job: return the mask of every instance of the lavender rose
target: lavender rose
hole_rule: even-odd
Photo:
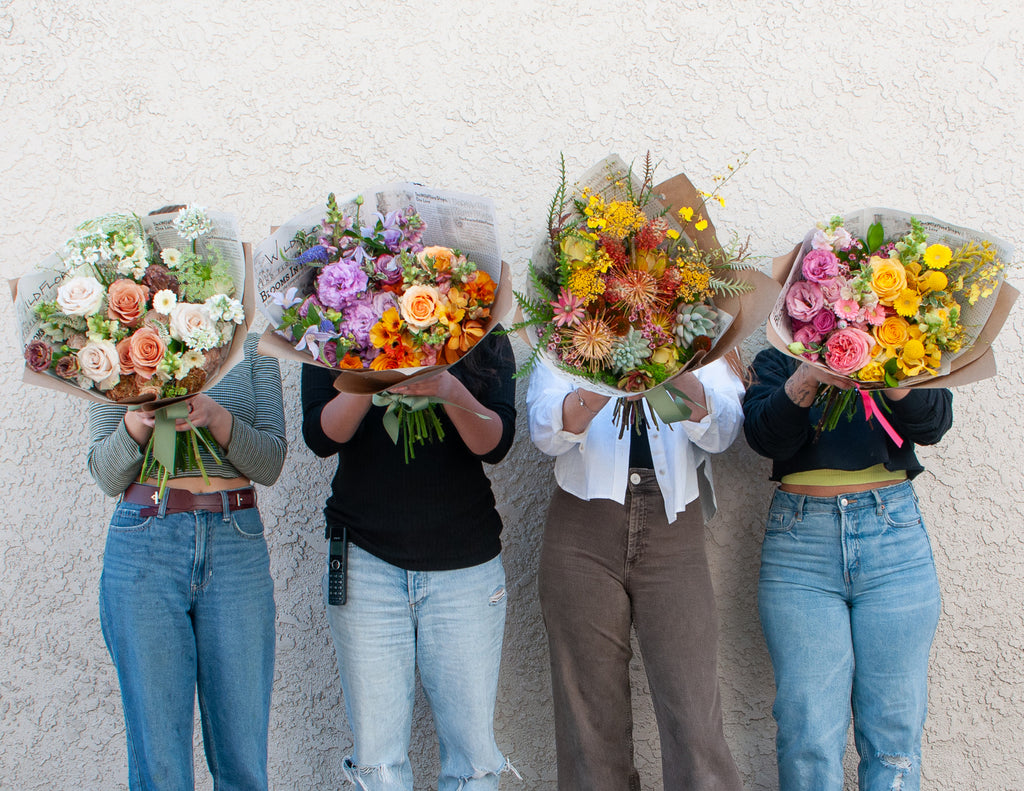
[[[804,257],[802,264],[802,272],[805,279],[817,283],[835,277],[839,274],[839,260],[830,249],[811,249]]]
[[[24,351],[24,355],[26,363],[30,370],[39,373],[47,370],[50,366],[52,358],[52,347],[44,341],[40,340],[32,340],[27,345]]]
[[[824,307],[824,300],[821,289],[814,282],[802,281],[796,281],[791,286],[785,298],[786,308],[791,318],[804,322],[810,322],[813,318]]]

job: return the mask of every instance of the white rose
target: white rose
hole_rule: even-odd
[[[171,337],[189,344],[195,334],[202,332],[207,333],[218,332],[206,306],[201,304],[179,302],[170,311],[169,326]]]
[[[92,276],[77,276],[67,280],[58,288],[57,302],[62,311],[69,316],[89,316],[99,312],[107,290]]]
[[[77,358],[82,374],[97,385],[100,390],[105,390],[109,389],[118,383],[120,374],[119,356],[114,343],[108,339],[101,341],[91,341],[78,351]]]

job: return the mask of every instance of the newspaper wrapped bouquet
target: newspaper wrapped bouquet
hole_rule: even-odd
[[[414,445],[443,438],[443,429],[431,399],[386,393],[386,388],[414,375],[431,375],[458,361],[489,331],[504,308],[498,302],[503,275],[492,203],[480,198],[401,184],[370,191],[371,208],[362,194],[340,205],[332,192],[324,209],[313,209],[287,223],[257,248],[261,282],[270,286],[261,290],[262,306],[274,329],[260,340],[265,353],[339,370],[335,386],[342,391],[374,394],[374,403],[386,407],[385,426],[395,443],[402,439],[406,460],[414,456]]]
[[[621,396],[642,393],[665,423],[688,418],[691,411],[682,392],[671,386],[672,378],[726,354],[760,323],[778,291],[773,283],[748,265],[745,248],[737,242],[723,250],[703,210],[710,199],[724,204],[718,190],[732,175],[718,178],[713,193],[698,193],[683,174],[655,187],[650,154],[638,174],[613,155],[590,170],[576,188],[568,189],[563,161],[560,182],[549,208],[547,237],[540,264],[530,264],[529,293],[517,296],[523,319],[515,327],[525,331],[534,351],[519,373],[526,373],[538,360],[560,370],[582,387],[619,398],[615,412],[621,429],[643,417],[643,411]]]
[[[907,386],[930,386],[978,358],[972,352],[980,340],[985,351],[1005,318],[1006,310],[997,309],[997,293],[1004,287],[1011,302],[1016,293],[1003,284],[1005,265],[1013,250],[996,238],[930,218],[886,209],[868,209],[843,217],[836,216],[809,232],[801,245],[781,268],[785,287],[771,317],[769,338],[777,347],[855,383],[853,390],[823,387],[819,396],[824,411],[819,430],[834,428],[841,416],[852,417],[858,390],[869,418],[876,414],[884,428],[888,423],[866,390]]]
[[[212,437],[206,429],[174,432],[175,419],[188,417],[185,398],[213,385],[241,354],[248,314],[238,297],[245,293],[246,263],[234,218],[192,206],[178,211],[141,218],[133,214],[110,214],[84,222],[58,252],[42,262],[39,272],[12,283],[26,361],[26,381],[97,400],[145,407],[156,412],[157,426],[146,452],[140,481],[155,476],[163,489],[171,475],[189,467],[207,476],[197,453],[200,442],[217,458]]]

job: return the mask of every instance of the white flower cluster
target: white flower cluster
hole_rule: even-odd
[[[179,235],[190,241],[195,241],[213,230],[213,225],[204,208],[196,206],[189,206],[180,212],[173,222],[175,228]]]
[[[213,320],[241,324],[245,318],[243,306],[241,302],[224,294],[217,294],[208,298],[205,303]]]
[[[69,271],[82,270],[96,271],[100,266],[112,266],[119,275],[140,280],[144,275],[148,266],[146,241],[142,237],[120,231],[107,232],[101,228],[82,229],[67,242],[59,254]]]

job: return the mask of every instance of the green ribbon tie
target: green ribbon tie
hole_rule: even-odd
[[[686,394],[669,384],[665,384],[644,394],[645,398],[654,410],[661,421],[665,423],[672,423],[689,419],[693,411],[689,404],[694,402]]]

